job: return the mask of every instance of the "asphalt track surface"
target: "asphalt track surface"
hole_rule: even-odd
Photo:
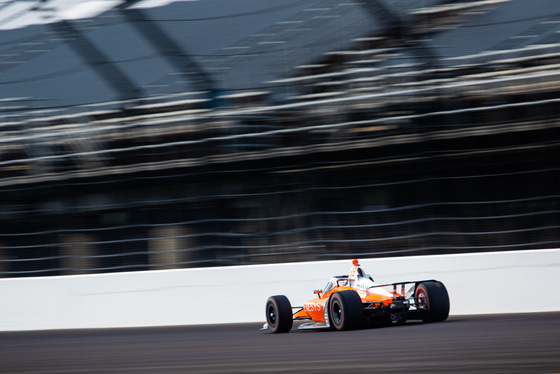
[[[560,313],[543,313],[518,315],[450,317],[446,322],[432,324],[410,323],[400,326],[341,332],[333,331],[301,331],[293,329],[291,333],[276,335],[258,330],[261,324],[223,325],[130,329],[82,330],[0,333],[0,373],[58,373],[339,373],[560,373]]]

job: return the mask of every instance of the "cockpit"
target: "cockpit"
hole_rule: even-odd
[[[342,287],[347,286],[361,288],[366,289],[371,287],[376,286],[372,277],[363,270],[356,259],[352,262],[354,266],[350,269],[349,275],[333,276],[327,283],[322,292],[324,294],[332,290],[335,286]]]
[[[340,276],[336,276],[331,278],[327,283],[322,292],[324,294],[330,291],[335,287],[344,287],[349,285],[348,275],[342,275]]]

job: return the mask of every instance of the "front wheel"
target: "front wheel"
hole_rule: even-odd
[[[446,320],[449,314],[450,305],[448,293],[442,282],[425,282],[418,285],[415,292],[415,296],[417,308],[423,311],[422,320],[425,322],[440,322]]]
[[[288,298],[283,295],[275,295],[277,296],[272,296],[267,300],[266,307],[266,318],[269,330],[273,333],[282,333],[289,332],[293,325],[293,318],[291,305]]]
[[[360,328],[362,325],[364,317],[363,306],[360,296],[354,290],[346,290],[334,293],[331,297],[329,305],[329,317],[331,326],[338,330],[350,330]]]

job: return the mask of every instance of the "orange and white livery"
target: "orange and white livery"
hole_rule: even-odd
[[[262,329],[277,333],[290,332],[294,320],[311,320],[312,322],[300,324],[299,329],[313,329],[328,328],[338,330],[347,330],[376,325],[401,324],[409,320],[417,319],[426,322],[438,322],[447,319],[449,312],[449,297],[446,289],[442,282],[435,280],[409,281],[386,284],[376,284],[372,277],[364,271],[357,260],[353,260],[349,275],[334,276],[330,278],[323,290],[315,290],[316,297],[304,303],[302,307],[293,308],[286,296],[281,295],[271,296],[266,303],[266,322]]]

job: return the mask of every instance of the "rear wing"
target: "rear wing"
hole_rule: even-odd
[[[367,288],[370,289],[375,288],[392,287],[393,295],[397,296],[397,290],[400,285],[400,295],[412,296],[414,293],[418,285],[424,282],[439,282],[433,279],[427,279],[429,280],[409,281],[405,281],[385,284],[377,285]],[[406,293],[405,291],[405,284],[414,284]]]

